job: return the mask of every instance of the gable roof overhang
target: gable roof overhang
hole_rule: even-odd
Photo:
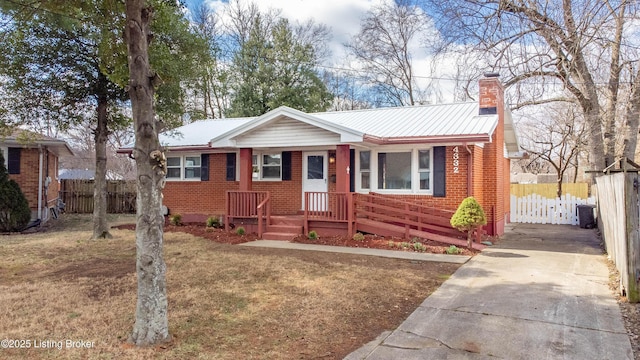
[[[521,148],[519,143],[517,133],[513,121],[511,112],[508,106],[504,109],[504,138],[505,148],[507,153],[507,157],[511,159],[520,159],[529,155]]]
[[[337,135],[340,143],[350,143],[363,142],[365,133],[328,121],[319,118],[310,114],[284,106],[282,106],[269,112],[218,136],[213,138],[208,144],[213,148],[237,147],[236,140],[252,132],[257,132],[280,120],[288,118]]]
[[[0,144],[10,147],[29,148],[38,148],[45,147],[57,156],[74,156],[73,150],[69,146],[66,141],[50,137],[26,130],[17,130],[8,136],[4,137],[0,137]]]

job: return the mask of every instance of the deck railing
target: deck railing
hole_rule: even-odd
[[[357,194],[355,202],[355,210],[356,222],[358,218],[364,218],[397,224],[405,227],[405,236],[408,237],[410,229],[416,229],[420,231],[435,231],[455,235],[460,234],[451,227],[449,221],[454,212],[435,208],[422,205],[403,200],[393,198],[387,195],[371,193],[369,194]]]
[[[257,207],[258,215],[257,213],[258,219],[258,234],[259,238],[262,238],[263,232],[264,227],[263,226],[263,218],[266,223],[266,227],[270,226],[271,212],[271,206],[270,195],[268,192],[266,197]]]
[[[319,192],[305,192],[304,227],[305,234],[308,233],[308,223],[310,220],[319,221],[336,222],[347,223],[349,233],[351,234],[354,221],[353,193]]]
[[[265,216],[270,217],[270,200],[269,192],[265,191],[226,191],[226,205],[225,228],[228,232],[230,223],[236,218],[253,218],[259,220]]]

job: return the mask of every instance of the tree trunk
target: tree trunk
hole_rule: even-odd
[[[136,263],[138,282],[138,293],[135,324],[129,340],[139,346],[151,345],[169,340],[167,312],[166,279],[166,265],[163,258],[163,224],[164,220],[161,209],[162,199],[161,191],[165,180],[166,161],[160,149],[153,105],[155,75],[151,72],[148,54],[148,47],[151,37],[149,24],[152,16],[152,8],[145,6],[145,0],[127,0],[125,36],[128,48],[129,72],[130,76],[129,87],[134,122],[135,142],[134,154],[137,170],[137,208],[136,241],[137,250]]]
[[[633,88],[625,115],[625,126],[626,124],[623,154],[626,157],[635,161],[635,157],[638,137],[638,133],[640,125],[640,70],[635,74],[635,79],[633,83]]]
[[[96,164],[94,182],[94,199],[93,222],[93,232],[92,239],[103,239],[112,237],[109,231],[109,226],[107,220],[107,183],[106,179],[107,153],[106,147],[108,135],[107,120],[107,110],[108,102],[106,96],[98,96],[97,115],[97,125],[94,132],[95,144],[95,154]]]

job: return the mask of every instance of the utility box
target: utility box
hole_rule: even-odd
[[[577,207],[579,227],[582,228],[595,228],[595,222],[594,211],[595,205],[578,205]]]

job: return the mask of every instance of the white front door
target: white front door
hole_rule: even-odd
[[[304,210],[305,202],[305,192],[313,192],[324,193],[328,192],[328,164],[327,160],[328,156],[326,151],[319,152],[303,152],[303,178],[302,182],[303,196],[302,200],[303,202],[302,207]],[[327,207],[326,195],[322,194],[314,194],[311,199],[310,204],[310,210],[325,211]]]

